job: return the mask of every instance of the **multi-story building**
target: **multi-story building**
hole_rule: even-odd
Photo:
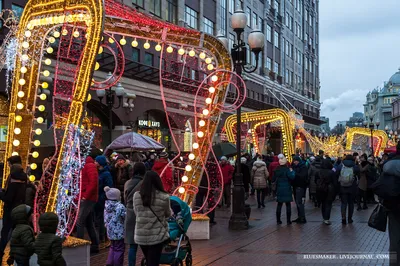
[[[250,111],[280,107],[289,110],[295,108],[302,116],[307,129],[319,131],[319,125],[324,122],[320,121],[319,42],[319,0],[218,0],[123,0],[124,4],[136,8],[140,11],[153,15],[155,19],[160,19],[186,27],[192,28],[213,35],[219,34],[228,38],[231,48],[235,39],[235,34],[230,24],[230,19],[236,8],[242,8],[248,17],[248,24],[244,33],[245,40],[253,28],[259,27],[266,36],[264,51],[259,55],[259,64],[257,72],[243,76],[247,87],[247,98],[243,106],[244,111]],[[122,85],[128,93],[137,95],[134,104],[124,105],[120,108],[112,111],[113,127],[109,127],[109,115],[103,103],[92,92],[92,99],[87,105],[87,112],[90,122],[100,128],[100,134],[112,130],[114,138],[129,128],[153,137],[163,142],[172,149],[164,109],[160,97],[159,79],[158,75],[160,66],[155,51],[151,49],[147,50],[128,46],[124,47],[125,59],[131,65],[122,80]],[[248,56],[248,64],[255,65],[256,59],[249,51]],[[12,2],[8,0],[3,0],[3,8],[11,8]],[[105,77],[108,70],[102,63],[100,69]],[[4,76],[0,82],[0,90],[4,90]],[[191,129],[189,124],[183,134],[189,134]],[[106,136],[103,140],[103,145],[111,141]],[[18,6],[22,7],[23,3],[18,2]],[[197,73],[202,70],[193,69]]]
[[[320,127],[322,132],[330,133],[331,130],[329,124],[329,118],[327,117],[322,116],[321,115],[320,120],[323,121],[323,125],[322,123]]]
[[[397,98],[399,94],[400,90],[400,68],[399,71],[392,75],[388,82],[385,82],[383,88],[376,88],[367,94],[366,98],[366,102],[364,105],[364,114],[365,120],[369,122],[371,117],[373,118],[373,122],[380,122],[379,129],[383,130],[387,127],[391,129],[395,127],[392,124],[392,104]]]

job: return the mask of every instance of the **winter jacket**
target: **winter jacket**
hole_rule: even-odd
[[[169,238],[167,218],[171,216],[169,194],[155,190],[153,195],[153,199],[150,207],[144,206],[139,192],[135,192],[133,201],[134,211],[136,215],[135,235],[134,238],[136,244],[143,245],[154,245],[159,244],[163,242]],[[154,213],[150,210],[152,209]]]
[[[275,169],[277,169],[279,166],[279,161],[278,156],[274,156],[273,159],[273,161],[269,164],[268,168],[269,174],[269,179],[272,180],[273,180],[274,173]]]
[[[266,163],[262,161],[255,161],[252,169],[251,180],[254,189],[263,189],[267,188],[268,184],[268,180],[269,174],[266,165]]]
[[[316,186],[316,194],[319,200],[322,201],[334,201],[336,195],[337,179],[335,173],[332,169],[332,167],[331,163],[328,159],[324,159],[321,164],[321,168],[316,174],[314,182]]]
[[[32,209],[34,206],[35,199],[36,193],[36,187],[33,183],[29,182],[26,185],[26,189],[25,204],[31,207]]]
[[[308,170],[304,162],[300,162],[297,166],[294,166],[295,178],[292,184],[294,188],[300,187],[301,188],[307,188],[308,184]]]
[[[172,193],[173,187],[173,173],[172,168],[169,164],[168,159],[164,158],[160,158],[155,161],[152,170],[156,172],[161,177],[164,188],[164,190],[168,193]]]
[[[11,215],[12,220],[15,227],[12,233],[10,241],[10,254],[16,259],[23,260],[27,260],[33,255],[34,251],[34,243],[35,241],[33,229],[29,225],[29,217],[27,209],[27,205],[21,204],[12,210]]]
[[[106,199],[105,190],[104,192],[104,187],[108,186],[109,187],[113,187],[113,180],[111,174],[110,174],[108,166],[107,166],[100,170],[99,173],[99,178],[98,197],[98,201],[95,206],[96,210],[100,211],[104,210],[105,203]]]
[[[245,191],[245,192],[249,192],[250,188],[251,178],[250,170],[247,164],[241,163],[241,168],[240,168],[243,178],[243,183]],[[234,175],[236,174],[236,167],[235,167],[233,176]],[[207,186],[208,186],[208,184],[204,185]]]
[[[359,174],[359,168],[355,163],[353,160],[343,160],[342,163],[335,168],[335,172],[338,179],[339,179],[340,175],[343,165],[347,167],[352,167],[353,169],[354,176],[355,176],[352,186],[346,187],[341,186],[340,185],[340,184],[337,185],[341,187],[340,188],[340,192],[341,194],[345,194],[349,193],[354,194],[357,192],[357,177]]]
[[[4,212],[12,213],[10,212],[17,206],[21,204],[25,204],[26,198],[26,181],[15,180],[11,178],[8,180],[10,181],[6,190],[0,192],[0,198],[4,203]]]
[[[222,173],[224,185],[225,186],[232,183],[231,182],[233,177],[234,170],[233,166],[229,163],[224,163],[226,164],[220,164],[220,166]]]
[[[399,219],[400,219],[400,155],[397,155],[397,156],[390,160],[386,162],[383,166],[383,172],[381,177],[379,178],[385,178],[394,177],[393,182],[387,183],[391,185],[391,187],[393,195],[397,195],[399,196],[394,196],[390,198],[384,198],[383,201],[383,205],[393,214]]]
[[[362,162],[360,168],[360,175],[359,179],[358,188],[364,191],[368,190],[367,189],[367,173],[369,166],[368,162]]]
[[[120,166],[116,164],[115,167],[115,174],[113,177],[113,181],[114,187],[119,189],[121,191],[122,197],[123,195],[124,185],[133,175],[133,168],[129,161],[127,161],[122,165]]]
[[[134,233],[136,221],[136,216],[133,209],[133,197],[135,193],[139,190],[143,181],[143,177],[141,176],[135,175],[134,177],[126,182],[124,188],[124,193],[126,208],[125,228],[125,232],[124,239],[126,244],[135,244],[134,239]]]
[[[293,201],[292,194],[292,190],[291,181],[294,180],[295,176],[295,172],[290,170],[287,166],[280,166],[274,170],[274,179],[271,181],[276,183],[277,202],[291,202]]]
[[[308,172],[308,174],[310,182],[309,186],[309,190],[311,194],[315,194],[317,192],[316,189],[317,189],[316,186],[315,178],[317,174],[321,168],[321,162],[322,162],[321,158],[317,156],[317,157],[314,162],[311,163]]]
[[[34,245],[35,249],[38,259],[38,264],[41,266],[63,266],[67,265],[65,260],[62,255],[62,244],[63,240],[58,236],[56,234],[57,229],[58,225],[58,218],[56,214],[52,213],[45,213],[40,216],[39,223],[41,233],[40,233],[37,238]]]
[[[85,165],[82,170],[82,185],[81,198],[89,201],[96,202],[98,201],[98,187],[99,183],[98,176],[98,171],[95,162],[92,157],[88,156],[87,158],[86,156],[86,161]]]
[[[126,210],[124,205],[119,201],[113,200],[106,200],[104,214],[104,220],[105,226],[107,230],[107,235],[110,240],[119,240],[123,239],[124,235],[124,223],[126,214]]]

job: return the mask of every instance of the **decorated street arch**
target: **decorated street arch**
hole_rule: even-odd
[[[346,137],[346,150],[354,150],[352,146],[356,142],[355,138],[360,135],[365,136],[368,142],[369,139],[371,135],[371,131],[367,128],[356,127],[352,128],[347,128],[345,133]],[[388,141],[388,137],[385,131],[381,130],[373,130],[373,140],[374,156],[379,156],[380,153],[383,152],[387,145]]]

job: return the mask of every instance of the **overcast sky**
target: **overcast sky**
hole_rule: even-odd
[[[329,117],[331,128],[335,125],[337,121],[347,120],[355,111],[363,112],[363,105],[367,92],[381,85],[391,77],[400,67],[400,0],[320,0],[320,68],[321,90],[321,115]]]

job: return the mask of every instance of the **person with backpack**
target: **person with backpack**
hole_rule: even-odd
[[[358,169],[355,164],[354,157],[348,154],[343,161],[341,165],[338,166],[338,169],[335,170],[338,175],[338,180],[340,184],[341,206],[342,224],[353,223],[352,217],[354,210],[354,200],[356,192],[357,187],[357,183],[356,174],[358,173]],[[348,207],[348,215],[346,220],[346,211]]]
[[[304,208],[305,200],[305,195],[308,184],[308,170],[305,164],[299,156],[293,156],[293,169],[295,173],[295,178],[292,183],[294,192],[295,200],[297,207],[298,214],[298,218],[293,221],[299,224],[304,224],[307,222],[305,216],[305,206]]]
[[[266,164],[262,159],[260,156],[255,163],[254,161],[254,165],[252,169],[251,176],[251,183],[253,188],[256,189],[257,194],[257,198],[258,208],[265,208],[265,200],[266,190],[268,186],[268,179],[269,175],[268,170],[266,166]]]
[[[336,196],[335,189],[337,185],[337,180],[334,173],[332,169],[332,162],[328,159],[323,159],[321,163],[321,169],[317,173],[315,178],[316,190],[316,196],[321,204],[321,208],[323,220],[324,224],[329,225],[331,224],[330,220],[330,216],[333,202]]]

